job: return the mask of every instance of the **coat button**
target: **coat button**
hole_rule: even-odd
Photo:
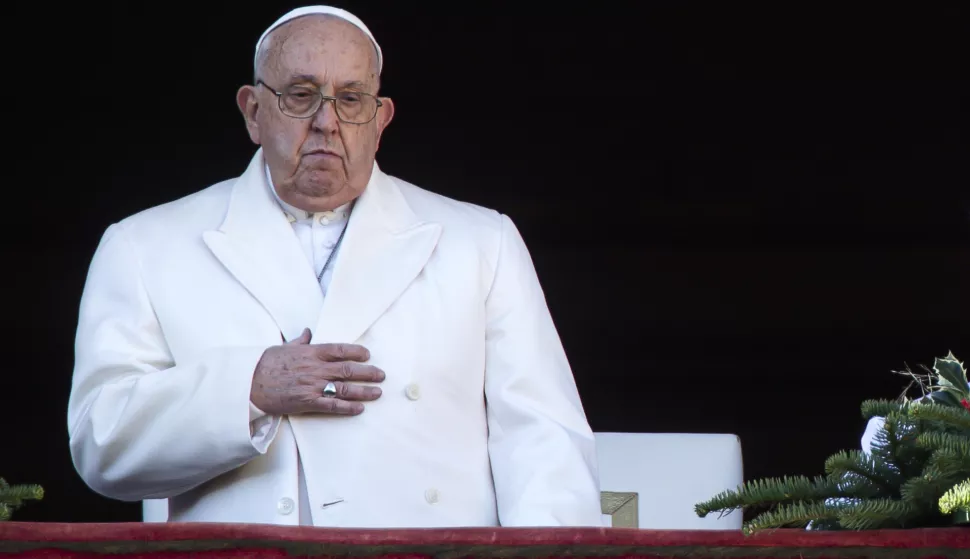
[[[415,383],[412,383],[406,386],[405,393],[407,398],[413,401],[419,400],[420,396],[420,389],[419,385]]]
[[[294,501],[287,497],[286,497],[279,500],[277,505],[278,511],[281,515],[288,515],[292,513],[294,509],[295,505]]]
[[[430,504],[434,504],[438,502],[440,498],[440,495],[437,489],[431,488],[426,490],[425,495],[426,501]]]

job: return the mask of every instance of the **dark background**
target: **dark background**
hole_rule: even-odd
[[[857,448],[865,425],[858,408],[863,399],[896,397],[906,381],[890,372],[952,352],[970,361],[970,221],[966,20],[957,7],[921,12],[814,10],[653,2],[648,9],[598,3],[543,9],[522,4],[434,7],[410,2],[339,2],[370,25],[385,52],[384,94],[396,99],[397,113],[377,157],[384,170],[428,189],[506,212],[516,221],[529,245],[579,384],[591,425],[595,431],[736,433],[742,439],[746,478],[821,473],[824,459],[840,449]],[[13,99],[6,101],[7,139],[18,145],[7,177],[5,362],[0,395],[6,434],[0,449],[0,474],[12,483],[41,483],[48,495],[16,512],[23,521],[138,521],[140,506],[101,499],[84,486],[70,462],[66,422],[77,305],[90,258],[105,227],[130,214],[242,173],[254,151],[233,101],[236,88],[251,79],[253,47],[264,29],[296,2],[207,2],[205,13],[195,5],[116,3],[103,13],[45,14],[14,26],[36,39],[7,50]]]

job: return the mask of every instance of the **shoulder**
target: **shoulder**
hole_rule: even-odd
[[[445,232],[467,237],[478,238],[482,240],[496,238],[501,235],[504,224],[509,218],[497,210],[472,203],[455,199],[429,190],[397,177],[389,175],[384,176],[395,185],[414,213],[420,219],[441,224]]]
[[[142,210],[119,221],[114,227],[125,232],[128,237],[144,241],[155,240],[173,240],[180,237],[197,235],[203,231],[214,229],[224,220],[233,186],[238,178],[234,178],[219,182],[175,200]]]

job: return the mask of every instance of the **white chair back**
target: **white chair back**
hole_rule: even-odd
[[[722,434],[595,433],[600,472],[601,490],[605,492],[637,493],[638,525],[643,529],[674,530],[737,530],[742,527],[743,514],[736,510],[722,517],[718,512],[703,518],[698,517],[694,509],[695,504],[708,500],[724,490],[735,489],[743,483],[743,466],[740,439],[735,435]],[[604,518],[604,524],[611,527],[610,518]]]

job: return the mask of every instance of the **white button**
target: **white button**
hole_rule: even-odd
[[[321,225],[327,225],[333,220],[334,216],[333,212],[325,212],[321,214],[318,220]]]
[[[279,500],[278,505],[278,512],[283,515],[288,515],[292,513],[294,509],[295,505],[294,501],[291,499],[286,497]]]
[[[415,401],[420,398],[420,389],[419,385],[415,383],[411,383],[405,388],[405,393],[408,399]]]
[[[430,504],[434,504],[438,502],[440,497],[438,490],[431,488],[426,490],[425,495],[426,501]]]

